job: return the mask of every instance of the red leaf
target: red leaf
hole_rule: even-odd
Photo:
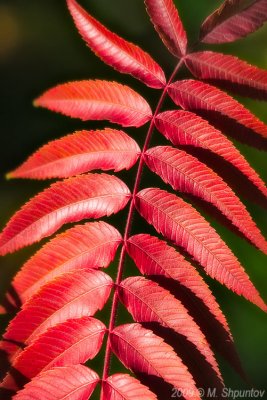
[[[165,45],[173,55],[179,57],[183,56],[186,52],[187,46],[187,37],[177,10],[172,0],[145,0],[145,4],[147,8],[148,13],[154,26],[162,40]]]
[[[251,65],[233,56],[220,53],[216,53],[211,51],[204,51],[202,52],[198,52],[187,55],[185,61],[188,68],[189,68],[193,75],[200,79],[206,80],[218,86],[222,87],[222,89],[228,88],[234,92],[249,97],[253,97],[257,99],[267,100],[267,71]]]
[[[151,119],[152,115],[150,107],[143,97],[127,86],[114,82],[95,80],[90,80],[86,81],[81,81],[71,82],[57,86],[47,91],[40,97],[36,100],[34,104],[63,114],[75,118],[79,118],[83,120],[108,120],[112,122],[117,123],[123,126],[133,126],[138,127],[143,125]]]
[[[267,19],[267,0],[259,0],[253,1],[245,7],[244,6],[248,3],[241,0],[226,0],[223,4],[210,15],[206,19],[202,25],[200,35],[201,41],[205,43],[221,43],[232,42],[246,36],[260,28]]]
[[[161,233],[166,237],[185,249],[197,261],[202,265],[207,273],[213,278],[224,284],[231,290],[244,297],[254,303],[265,311],[267,311],[267,307],[259,295],[240,263],[213,228],[209,224],[192,206],[176,196],[165,191],[155,188],[151,188],[143,190],[136,195],[136,206],[141,215]]]
[[[68,0],[67,2],[70,12],[81,35],[89,47],[105,62],[121,72],[130,74],[139,79],[148,86],[155,88],[164,88],[166,81],[164,73],[158,64],[152,59],[150,55],[145,52],[139,47],[126,41],[109,30],[89,14],[74,0]]]
[[[104,399],[113,400],[135,400],[139,399],[146,400],[157,400],[157,398],[154,393],[153,393],[145,386],[141,384],[138,380],[131,376],[126,374],[115,374],[110,376],[107,380],[103,382],[103,391]]]
[[[150,276],[164,276],[173,279],[190,290],[195,295],[208,307],[210,311],[220,323],[231,339],[231,334],[226,320],[217,302],[208,286],[192,265],[180,254],[173,248],[167,245],[165,242],[147,234],[139,234],[129,238],[127,242],[127,251],[136,264],[142,274]]]
[[[178,356],[174,352],[171,346],[165,343],[161,338],[157,336],[151,331],[144,328],[139,324],[126,324],[115,328],[111,334],[111,343],[113,351],[125,366],[133,371],[159,377],[180,390],[183,394],[185,399],[200,400],[198,389],[195,386],[193,378]]]
[[[25,161],[21,166],[7,175],[7,178],[31,178],[36,179],[59,178],[65,178],[76,175],[96,169],[119,171],[123,169],[130,169],[136,162],[140,153],[140,149],[137,143],[130,137],[122,131],[111,129],[106,129],[102,131],[80,131],[49,143],[42,147]]]
[[[122,302],[131,314],[136,322],[157,322],[164,326],[173,330],[177,333],[186,337],[198,350],[202,354],[222,381],[222,378],[217,363],[211,350],[203,334],[198,326],[180,301],[174,297],[171,293],[154,282],[143,277],[130,277],[123,281],[120,285],[119,295]]]
[[[254,131],[267,139],[267,126],[242,105],[230,96],[222,91],[206,83],[189,79],[175,82],[169,88],[168,93],[175,103],[185,109],[192,110],[201,110],[218,113],[235,121],[247,128]]]
[[[106,215],[108,216],[119,211],[125,207],[130,197],[130,192],[126,185],[117,177],[105,174],[88,174],[68,179],[54,184],[33,198],[25,205],[13,216],[0,236],[0,254],[3,255],[35,242],[56,232],[63,224],[77,221],[87,218],[99,218]]]
[[[16,400],[88,400],[93,392],[99,380],[98,375],[93,371],[87,367],[80,365],[74,365],[76,366],[61,367],[43,372],[26,385],[24,389],[18,392],[12,399]]]
[[[175,111],[167,111],[157,115],[155,122],[157,129],[168,139],[175,145],[187,145],[206,149],[220,156],[238,169],[242,173],[267,197],[267,189],[264,183],[233,144],[228,139],[205,120],[193,113],[186,111],[179,110]]]
[[[113,282],[111,278],[106,274],[100,271],[94,270],[89,271],[85,270],[78,270],[60,276],[53,281],[48,283],[44,286],[27,302],[23,305],[22,309],[10,323],[3,337],[6,342],[2,342],[2,348],[12,355],[16,351],[16,347],[9,348],[7,341],[26,344],[30,344],[41,334],[51,327],[70,319],[80,318],[84,316],[90,316],[94,315],[96,311],[103,308],[109,297]]]
[[[90,222],[83,225],[78,225],[57,236],[45,245],[32,257],[27,261],[15,277],[12,285],[22,302],[23,303],[36,292],[45,284],[61,274],[74,270],[89,268],[87,269],[107,267],[113,259],[117,249],[122,240],[120,233],[112,226],[102,221],[100,222]]]
[[[163,181],[169,184],[176,190],[187,193],[192,194],[197,197],[211,203],[221,211],[254,245],[267,254],[267,242],[252,219],[246,208],[243,204],[226,183],[211,169],[194,157],[181,150],[168,146],[159,146],[150,149],[146,152],[145,157],[146,163],[150,169],[161,177]]]
[[[18,373],[26,379],[30,380],[43,371],[53,369],[51,368],[82,364],[96,356],[100,350],[106,330],[105,325],[98,320],[88,317],[84,317],[79,319],[72,319],[57,325],[49,329],[41,335],[30,345],[23,350],[14,361],[12,365],[12,369],[3,380],[1,387],[15,391],[22,386],[21,382],[17,379]],[[15,375],[11,372],[15,370]]]

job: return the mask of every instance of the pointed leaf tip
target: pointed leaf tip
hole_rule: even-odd
[[[110,31],[88,13],[74,0],[67,0],[67,4],[77,28],[82,37],[95,54],[101,58],[104,62],[113,67],[120,72],[130,74],[144,83],[148,86],[159,89],[164,87],[166,83],[164,72],[156,62],[144,51],[140,47],[128,42],[114,33]]]
[[[126,127],[132,126],[139,127],[143,125],[152,118],[152,112],[150,107],[146,100],[136,92],[127,86],[114,82],[95,80],[75,81],[59,85],[47,91],[34,101],[36,105],[65,115],[74,118],[78,118],[84,121],[91,120],[108,120]]]

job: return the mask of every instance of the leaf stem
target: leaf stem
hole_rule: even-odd
[[[160,111],[166,97],[168,88],[171,83],[174,80],[175,76],[182,66],[184,62],[184,58],[181,58],[176,66],[169,79],[165,86],[157,105],[149,126],[144,145],[142,150],[137,172],[135,184],[134,186],[127,219],[125,229],[123,241],[124,241],[121,251],[116,280],[113,299],[110,319],[108,332],[110,333],[114,329],[115,325],[118,307],[119,303],[118,292],[117,288],[121,281],[123,276],[123,272],[125,259],[126,255],[126,249],[125,245],[129,237],[131,229],[134,214],[135,210],[135,197],[139,189],[140,184],[143,170],[144,166],[144,154],[148,148],[151,141],[155,125],[155,119],[157,115]],[[111,357],[112,353],[110,343],[110,338],[108,335],[107,343],[107,347],[105,356],[102,380],[106,380],[108,376],[110,367]],[[103,390],[100,398],[103,400]]]

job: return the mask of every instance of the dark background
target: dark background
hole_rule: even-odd
[[[47,185],[47,183],[24,181],[5,181],[4,174],[19,165],[29,154],[48,141],[81,128],[93,128],[107,124],[84,123],[32,107],[32,100],[48,88],[64,81],[94,78],[120,81],[130,85],[145,96],[154,106],[159,95],[155,90],[145,88],[141,83],[126,75],[121,75],[105,65],[90,52],[80,38],[67,11],[64,0],[0,0],[0,68],[1,90],[0,103],[0,224],[2,228],[11,215],[28,199]],[[266,317],[259,309],[208,279],[227,317],[234,336],[237,348],[246,370],[257,388],[264,388],[266,381],[266,362],[267,358],[266,335]],[[164,48],[153,29],[145,10],[142,0],[86,0],[81,2],[90,12],[109,27],[127,39],[140,45],[156,59],[169,74],[176,62]],[[243,240],[213,221],[212,222],[243,264],[257,288],[266,300],[266,288],[267,268],[266,257]],[[267,68],[267,54],[266,50],[267,26],[248,38],[233,44],[218,46],[218,50],[235,55],[263,68]],[[179,0],[180,13],[192,42],[196,39],[199,25],[206,15],[222,2],[212,0]],[[0,289],[3,294],[12,276],[32,252],[39,247],[34,245],[13,255],[0,259]],[[266,153],[239,144],[243,154],[267,182]],[[266,212],[250,202],[245,203],[266,236]],[[231,369],[222,362],[222,367],[226,381],[226,386],[239,388],[246,387]],[[243,103],[267,123],[266,107],[265,103],[242,99]],[[129,130],[139,143],[143,143],[146,127],[139,130]],[[1,316],[2,328],[7,320]]]

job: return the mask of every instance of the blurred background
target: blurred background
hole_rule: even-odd
[[[1,81],[0,112],[0,224],[1,228],[18,208],[27,200],[46,186],[48,182],[15,181],[5,181],[4,174],[19,165],[26,157],[43,144],[53,139],[82,128],[95,128],[109,125],[95,122],[82,123],[41,109],[35,109],[32,104],[33,99],[50,87],[66,81],[95,78],[120,81],[126,83],[145,96],[154,107],[159,95],[155,90],[146,88],[131,77],[121,75],[102,63],[85,45],[79,36],[69,15],[64,0],[0,0],[0,77]],[[266,335],[266,318],[260,310],[207,278],[228,320],[244,367],[256,388],[264,388],[266,381],[267,356]],[[125,38],[140,45],[157,60],[169,76],[176,62],[165,49],[154,30],[145,11],[142,0],[85,0],[79,2],[103,23]],[[227,230],[214,220],[210,220],[238,257],[265,300],[267,278],[266,257],[243,240]],[[218,51],[235,55],[263,68],[267,68],[267,26],[249,37],[234,44],[216,46]],[[213,0],[177,0],[176,2],[192,43],[196,41],[200,22],[222,2]],[[39,246],[34,246],[0,259],[0,290],[2,297],[11,279],[24,262]],[[238,144],[243,153],[266,182],[267,180],[266,153]],[[263,232],[267,237],[267,218],[265,210],[249,201],[244,201]],[[220,360],[227,387],[238,388],[247,387],[225,362]],[[242,99],[243,104],[247,106],[267,124],[266,103]],[[142,146],[146,127],[137,131],[130,128],[129,132]],[[2,331],[9,318],[3,315],[0,319]],[[143,228],[141,221],[135,228],[137,233]],[[121,215],[114,223],[118,222],[123,230]],[[127,175],[130,188],[133,176]],[[181,71],[179,78],[185,76],[185,72]]]

